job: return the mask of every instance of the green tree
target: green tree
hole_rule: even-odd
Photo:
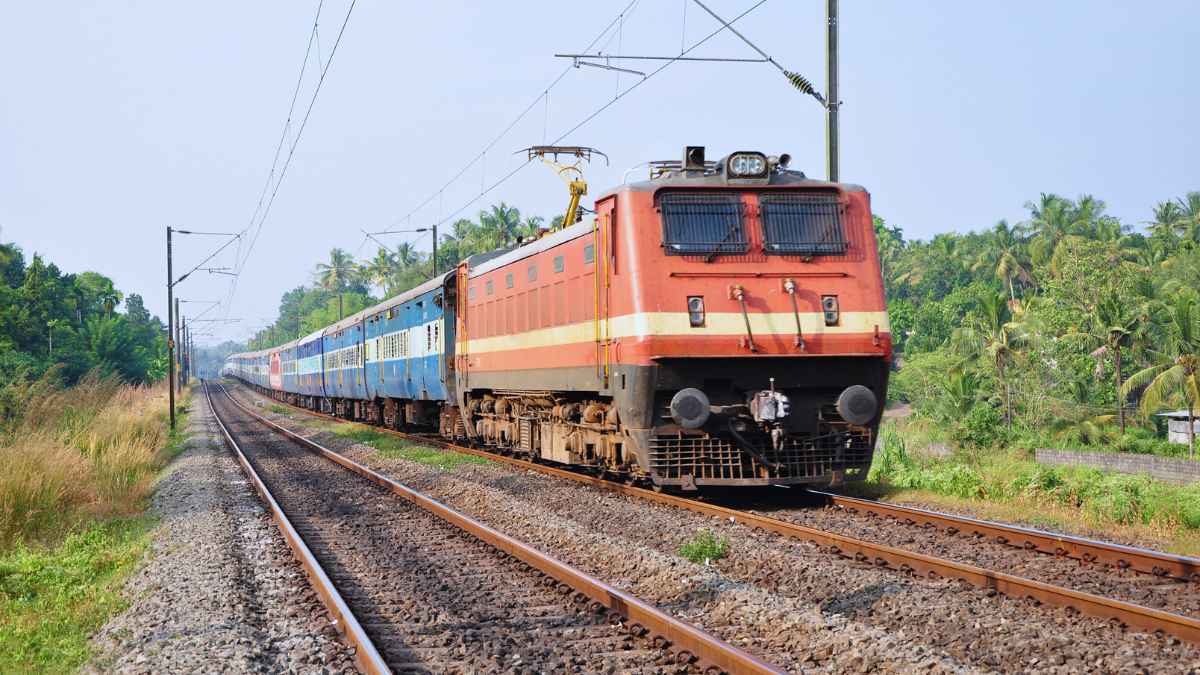
[[[990,367],[1001,390],[1006,426],[1012,428],[1013,417],[1011,383],[1008,376],[1016,351],[1025,345],[1026,339],[1019,324],[1013,321],[1006,299],[1001,292],[982,296],[977,309],[966,325],[956,331],[954,338],[955,343],[961,353]]]
[[[1026,284],[1032,281],[1027,265],[1025,247],[1017,229],[1010,227],[1006,220],[1000,220],[989,233],[986,244],[977,257],[972,269],[990,271],[1007,286],[1011,300],[1016,301],[1014,279]]]
[[[391,295],[392,282],[397,266],[396,256],[381,246],[377,252],[375,257],[365,264],[364,271],[368,280],[379,288],[386,295]]]
[[[1077,339],[1090,346],[1097,347],[1091,354],[1097,361],[1097,375],[1105,358],[1111,358],[1114,366],[1114,391],[1116,395],[1116,417],[1122,435],[1127,430],[1122,389],[1122,359],[1124,350],[1130,348],[1144,318],[1142,310],[1112,293],[1099,300],[1088,318],[1084,331],[1064,336],[1065,339]]]
[[[1140,405],[1146,415],[1162,410],[1180,400],[1185,405],[1188,415],[1189,454],[1194,457],[1196,453],[1194,424],[1197,404],[1200,400],[1200,383],[1197,379],[1197,374],[1200,369],[1200,317],[1195,296],[1186,292],[1177,296],[1171,310],[1169,329],[1169,339],[1166,346],[1157,356],[1156,363],[1131,375],[1122,387],[1122,393],[1127,396],[1130,392],[1142,390]]]
[[[329,261],[316,264],[316,276],[320,285],[327,290],[337,295],[338,303],[338,320],[344,317],[343,304],[343,295],[353,284],[358,283],[361,277],[359,267],[355,262],[353,256],[341,248],[335,248],[330,251]]]

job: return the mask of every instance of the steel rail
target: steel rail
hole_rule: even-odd
[[[1200,558],[1190,557],[1074,536],[912,507],[810,490],[814,494],[823,497],[828,505],[853,513],[859,512],[895,519],[906,524],[925,527],[934,527],[952,534],[979,535],[1002,545],[1090,562],[1110,564],[1120,569],[1131,569],[1137,572],[1189,581],[1200,582]]]
[[[784,671],[688,623],[669,615],[637,598],[458,511],[261,416],[249,409],[218,384],[220,389],[232,404],[264,426],[432,513],[443,520],[572,588],[577,592],[627,619],[633,634],[639,636],[649,633],[663,639],[657,643],[664,647],[673,647],[677,664],[684,665],[698,661],[709,668],[729,673],[780,673]]]
[[[695,512],[798,540],[807,541],[838,556],[909,574],[960,579],[974,586],[995,591],[1014,598],[1042,602],[1146,632],[1168,634],[1200,645],[1200,620],[1186,616],[1075,590],[947,559],[932,556],[812,528],[787,521],[658,492],[638,487],[427,437],[379,427],[371,427],[395,436],[420,443],[487,458],[529,470],[570,480],[613,492]],[[344,423],[352,421],[286,404],[301,412]]]
[[[300,562],[322,602],[334,618],[335,626],[354,648],[354,660],[360,670],[371,675],[384,675],[392,672],[365,631],[306,544],[234,439],[213,405],[208,385],[204,383],[205,398],[220,429],[225,443],[234,453],[243,470],[267,507],[295,557]]]

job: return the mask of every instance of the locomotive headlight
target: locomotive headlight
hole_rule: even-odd
[[[768,163],[765,155],[758,153],[736,153],[730,156],[727,165],[729,176],[741,178],[766,176]]]
[[[702,296],[689,296],[687,299],[687,305],[690,325],[693,327],[699,327],[704,325],[705,321],[705,311],[704,300]]]
[[[833,326],[837,325],[840,319],[840,310],[837,296],[829,295],[822,296],[821,302],[825,325],[829,326]]]

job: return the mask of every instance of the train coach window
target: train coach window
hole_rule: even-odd
[[[565,265],[564,256],[560,255],[553,258],[553,268],[555,273],[561,273],[565,270]]]
[[[708,255],[745,253],[749,247],[743,220],[743,207],[740,195],[715,192],[667,192],[658,199],[658,208],[662,216],[663,245],[667,255]]]
[[[812,255],[842,255],[846,253],[847,245],[841,220],[841,206],[836,195],[828,193],[806,194],[771,193],[759,195],[764,233],[764,252],[768,254]]]
[[[476,296],[476,287],[470,286],[468,289],[468,300],[475,300]]]
[[[536,281],[537,277],[537,269],[536,265],[531,265],[528,269],[527,275],[530,282]]]
[[[494,287],[493,282],[490,278],[485,285],[485,291],[487,295],[492,295],[494,292]]]
[[[584,249],[584,264],[590,264],[594,262],[595,254],[595,248],[594,244],[587,244]]]
[[[505,287],[510,289],[514,287],[514,274],[510,272],[505,275]]]

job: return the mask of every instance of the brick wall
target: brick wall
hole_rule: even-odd
[[[1146,474],[1161,480],[1176,483],[1200,482],[1200,461],[1127,453],[1097,453],[1047,449],[1037,449],[1036,454],[1037,462],[1053,465],[1080,465],[1129,474]]]

